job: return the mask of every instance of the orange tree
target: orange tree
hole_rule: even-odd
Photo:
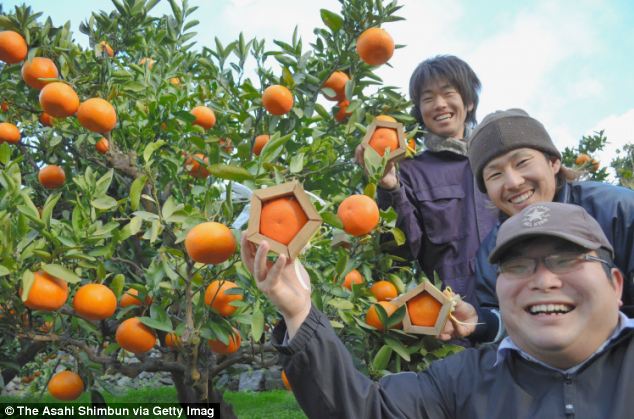
[[[33,76],[45,92],[26,84],[21,73],[24,62],[0,63],[1,121],[18,126],[20,138],[8,127],[10,137],[0,143],[0,343],[3,383],[15,376],[36,353],[61,348],[73,355],[75,363],[66,367],[81,373],[85,386],[97,400],[96,381],[104,371],[118,371],[133,378],[144,371],[169,371],[181,402],[221,402],[224,418],[233,415],[214,384],[218,374],[239,361],[265,367],[274,361],[268,333],[278,317],[270,303],[261,295],[239,259],[233,238],[244,229],[249,191],[297,178],[316,197],[314,202],[326,222],[302,255],[312,278],[314,303],[331,317],[333,323],[367,372],[377,377],[389,370],[417,369],[453,350],[431,339],[415,338],[391,327],[401,322],[403,308],[388,320],[384,308],[375,307],[373,324],[385,324],[385,331],[366,325],[366,314],[376,300],[368,288],[375,282],[388,279],[400,292],[422,280],[411,265],[384,250],[404,243],[393,209],[381,211],[379,228],[358,237],[347,236],[337,215],[338,204],[351,194],[364,193],[373,198],[387,157],[367,152],[368,178],[352,160],[355,149],[376,115],[390,115],[406,125],[409,139],[418,133],[405,98],[394,87],[384,86],[372,67],[361,60],[355,49],[356,38],[367,29],[398,20],[398,4],[358,0],[344,0],[340,12],[321,10],[324,27],[315,28],[316,40],[307,48],[295,31],[288,42],[275,40],[270,50],[264,40],[239,38],[230,44],[193,45],[195,8],[171,1],[171,16],[153,17],[149,13],[157,0],[113,0],[115,11],[95,13],[79,26],[92,46],[87,50],[72,42],[69,22],[59,28],[24,6],[0,17],[0,30],[20,33],[28,47],[27,62],[36,57],[49,58],[59,72]],[[384,60],[391,55],[388,35],[373,30],[382,44],[373,60]],[[366,281],[348,290],[342,286],[346,273],[358,269]],[[345,72],[347,83],[324,86],[334,72]],[[363,55],[371,54],[372,41],[364,41]],[[26,303],[35,298],[45,299],[43,305]],[[43,375],[38,382],[42,387],[52,379]],[[113,312],[111,290],[119,304]],[[337,99],[331,106],[321,96]],[[62,300],[47,301],[52,294]],[[137,355],[132,362],[125,352]]]

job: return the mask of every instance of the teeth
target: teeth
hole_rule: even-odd
[[[434,119],[437,121],[442,121],[451,118],[451,114],[447,113],[439,116]]]
[[[528,199],[533,195],[533,191],[528,191],[524,193],[511,199],[510,202],[514,204],[520,204],[524,202]]]
[[[553,314],[551,313],[561,314],[570,312],[573,308],[567,305],[561,304],[540,304],[529,307],[530,314],[541,314],[539,313]]]

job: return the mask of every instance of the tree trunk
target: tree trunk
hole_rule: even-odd
[[[176,387],[178,399],[181,404],[196,403],[219,403],[220,406],[218,416],[223,419],[238,419],[234,412],[232,406],[224,400],[222,392],[214,388],[213,388],[211,380],[207,381],[210,389],[209,399],[204,395],[198,393],[193,385],[187,385],[185,382],[183,373],[173,372],[171,374]]]

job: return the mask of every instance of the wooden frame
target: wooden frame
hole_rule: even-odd
[[[403,330],[408,333],[438,336],[443,329],[449,317],[453,304],[450,298],[444,294],[429,281],[425,281],[409,291],[390,301],[398,307],[405,305],[406,312],[403,318]],[[406,302],[423,292],[427,292],[442,304],[436,324],[432,327],[412,325],[407,308]]]
[[[405,158],[407,151],[407,145],[403,125],[397,122],[383,121],[375,119],[368,127],[367,131],[361,143],[364,150],[369,144],[371,138],[377,128],[392,128],[396,130],[398,139],[399,147],[395,150],[390,150],[390,155],[387,162],[393,162],[395,163]]]
[[[297,181],[293,181],[282,184],[254,191],[251,200],[251,204],[249,221],[246,233],[249,241],[259,245],[264,240],[270,243],[272,251],[279,254],[284,254],[291,259],[295,258],[307,244],[312,236],[319,228],[322,223],[322,219],[310,201],[301,184]],[[308,220],[287,246],[281,243],[259,233],[260,217],[263,203],[267,201],[286,196],[293,196],[297,201],[306,215]]]

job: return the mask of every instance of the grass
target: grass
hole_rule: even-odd
[[[306,417],[299,407],[292,393],[282,390],[275,390],[264,392],[225,392],[224,396],[226,401],[232,405],[237,416],[242,419],[302,419]],[[134,389],[123,395],[115,395],[102,391],[107,403],[131,403],[135,404],[144,403],[177,403],[176,391],[174,387],[164,386],[165,387]],[[17,404],[21,402],[58,403],[46,391],[40,399],[39,395],[28,398],[24,398],[8,396],[0,396],[0,404]],[[75,402],[82,403],[90,403],[90,397],[86,392]]]

